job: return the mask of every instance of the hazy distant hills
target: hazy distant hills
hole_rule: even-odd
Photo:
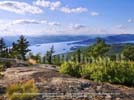
[[[57,35],[59,36],[48,36],[32,37],[26,37],[30,43],[32,45],[36,44],[51,43],[58,42],[73,41],[79,41],[77,42],[72,43],[74,44],[90,44],[95,42],[96,41],[96,37],[91,35],[92,36],[88,36],[82,35],[78,36],[62,35],[64,36]],[[105,37],[103,36],[100,38],[104,38],[102,39],[106,40],[107,43],[118,43],[130,41],[134,41],[134,34],[121,34],[119,35],[113,35]],[[7,37],[4,37],[5,40],[7,45],[9,46],[11,45],[13,41],[15,41],[20,37],[16,36],[11,36]]]
[[[107,42],[123,42],[130,41],[134,41],[134,34],[122,34],[120,35],[111,36],[104,38]]]
[[[103,39],[108,43],[124,43],[122,42],[126,43],[129,42],[127,43],[132,42],[134,43],[134,34],[121,34],[119,35],[115,35],[104,37],[100,37]],[[92,38],[90,39],[83,40],[76,42],[73,43],[75,44],[90,44],[95,42],[96,40],[96,38]]]
[[[30,43],[30,45],[38,44],[49,43],[59,42],[72,41],[76,41],[85,40],[90,38],[90,36],[83,36],[85,35],[81,36],[83,35],[79,36],[72,36],[66,35],[62,36],[58,35],[59,36],[46,36],[32,37],[26,37],[27,39]],[[8,37],[3,37],[5,40],[7,45],[9,46],[13,43],[11,42],[18,40],[19,36],[8,36],[10,37],[6,36]]]

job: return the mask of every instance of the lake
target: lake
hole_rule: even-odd
[[[70,52],[74,50],[71,50],[81,46],[87,46],[85,45],[84,45],[80,44],[82,45],[78,44],[72,44],[73,42],[77,42],[75,41],[70,41],[68,42],[64,42],[50,43],[38,44],[30,46],[29,48],[33,54],[39,54],[37,53],[41,54],[41,56],[45,55],[45,53],[49,50],[50,50],[51,47],[54,46],[54,49],[55,53],[53,54],[60,54]]]
[[[53,54],[58,54],[67,53],[72,51],[79,47],[86,46],[87,46],[87,44],[75,44],[74,43],[79,41],[70,41],[68,42],[59,42],[51,43],[37,44],[30,46],[29,48],[33,54],[38,54],[38,52],[41,56],[45,55],[46,52],[49,51],[52,46],[54,46],[54,49],[55,53]],[[123,42],[117,42],[120,43],[134,43],[134,41],[125,41]],[[89,45],[91,44],[88,44],[88,46]]]

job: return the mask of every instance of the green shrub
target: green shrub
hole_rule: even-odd
[[[81,66],[78,64],[74,62],[67,62],[69,63],[65,62],[61,65],[60,69],[60,73],[67,74],[68,74],[75,77],[80,77]]]
[[[134,81],[134,64],[132,62],[128,62],[124,61],[123,62],[109,61],[105,62],[105,60],[101,60],[103,61],[98,61],[95,63],[89,64],[89,65],[85,65],[82,70],[86,70],[87,69],[86,67],[88,66],[88,71],[85,73],[85,74],[89,73],[89,79],[95,80],[96,81],[100,81],[114,83],[120,84],[133,85]]]
[[[3,65],[4,64],[0,64],[0,78],[1,80],[4,76],[5,75],[1,72],[5,71],[5,69]]]
[[[89,64],[85,64],[87,65],[83,65],[80,73],[82,77],[83,78],[90,79],[91,72],[91,68],[90,68]]]
[[[3,64],[0,64],[0,72],[5,71]]]
[[[7,87],[7,96],[9,100],[32,100],[37,96],[38,90],[36,86],[35,85],[33,80],[29,80],[29,81],[22,83],[18,83],[11,85]]]
[[[113,61],[109,59],[105,58],[101,58],[97,59],[93,62],[90,64],[83,64],[83,65],[72,62],[64,63],[61,65],[60,72],[64,74],[68,74],[72,76],[76,76],[76,77],[80,76],[87,79],[93,80],[99,82],[99,81],[102,82],[107,82],[119,84],[132,85],[134,85],[134,62],[130,61]]]

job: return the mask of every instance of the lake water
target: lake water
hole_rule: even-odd
[[[45,55],[45,53],[49,50],[50,50],[51,47],[54,46],[54,50],[56,52],[53,54],[60,54],[69,52],[73,51],[73,49],[83,46],[88,46],[85,44],[73,44],[74,42],[78,42],[76,41],[71,41],[67,42],[63,42],[51,43],[37,44],[29,47],[29,48],[33,54],[38,54],[38,52],[41,56]],[[126,41],[124,42],[119,42],[122,43],[134,43],[134,41]]]
[[[45,53],[49,50],[50,50],[51,47],[54,46],[54,49],[55,53],[53,54],[60,54],[70,52],[73,50],[71,49],[75,49],[77,47],[82,46],[87,46],[85,45],[84,45],[80,44],[82,45],[78,44],[70,44],[77,41],[71,41],[69,42],[63,42],[51,43],[37,44],[29,47],[29,48],[33,54],[35,54],[40,53],[42,57],[44,54],[45,56]]]
[[[120,42],[123,43],[134,43],[134,41],[126,41],[124,42]]]

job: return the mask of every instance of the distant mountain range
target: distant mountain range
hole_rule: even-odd
[[[112,44],[117,43],[134,43],[134,34],[122,34],[118,35],[114,35],[105,37],[100,37],[103,39],[108,43]],[[95,42],[97,37],[95,38],[94,38],[83,40],[76,42],[72,43],[75,44],[90,44]]]
[[[91,38],[90,36],[83,36],[85,35],[76,36],[66,35],[62,36],[58,35],[56,36],[46,36],[32,37],[26,37],[30,44],[30,45],[41,44],[48,43],[61,42],[72,41],[76,41],[85,40]],[[19,36],[6,36],[8,37],[3,37],[5,41],[8,46],[11,46],[11,44],[19,39]]]
[[[48,43],[61,42],[72,41],[76,41],[78,42],[73,42],[73,44],[90,44],[95,42],[97,37],[98,36],[88,35],[90,36],[83,35],[77,36],[71,35],[73,36],[69,35],[61,35],[63,36],[57,35],[59,36],[47,36],[31,37],[26,37],[30,43],[30,45],[41,44]],[[131,41],[134,41],[134,34],[122,34],[118,35],[104,36],[101,36],[102,40],[103,39],[108,43],[119,43]],[[7,45],[10,46],[11,46],[12,42],[17,40],[19,37],[20,36],[11,36],[7,37],[4,37],[5,40]]]

